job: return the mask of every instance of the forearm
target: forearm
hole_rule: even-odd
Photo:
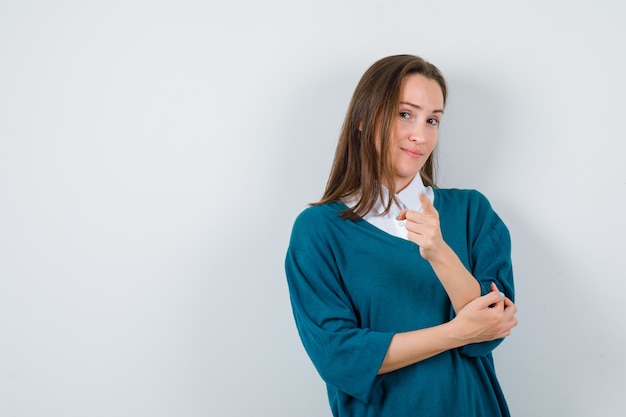
[[[449,246],[445,244],[436,256],[428,260],[450,298],[453,307],[456,313],[471,301],[481,296],[481,289],[479,283],[463,264],[459,258]]]
[[[382,364],[379,369],[378,374],[382,374],[402,368],[424,360],[446,351],[471,344],[500,339],[509,335],[512,329],[517,323],[515,305],[495,290],[487,294],[476,298],[460,310],[455,318],[448,322],[433,327],[395,334],[389,344]]]
[[[390,343],[386,354],[382,364],[378,372],[379,375],[393,371],[405,367],[432,357],[445,351],[459,347],[465,344],[460,337],[455,335],[454,325],[451,321],[444,324],[429,328],[395,334]]]

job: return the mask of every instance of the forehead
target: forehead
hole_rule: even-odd
[[[434,109],[443,109],[444,102],[442,89],[436,81],[419,74],[411,74],[404,77],[400,87],[399,96],[400,102],[409,102],[425,108]]]

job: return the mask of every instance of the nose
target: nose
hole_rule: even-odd
[[[420,124],[422,123],[415,123],[409,133],[409,139],[414,142],[419,143],[425,143],[426,141],[426,133],[424,127]]]
[[[424,143],[426,142],[426,138],[424,134],[424,132],[419,129],[414,129],[410,134],[409,139],[414,142],[419,143]]]

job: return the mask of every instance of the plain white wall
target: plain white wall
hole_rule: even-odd
[[[329,170],[340,125],[352,91],[363,71],[378,58],[397,53],[419,54],[438,65],[449,79],[450,99],[440,138],[440,186],[481,189],[508,224],[513,237],[520,325],[496,353],[499,376],[515,416],[625,416],[626,328],[623,310],[626,177],[623,123],[626,72],[624,6],[620,1],[419,2],[343,0],[206,2],[202,1],[27,1],[0,2],[0,417],[149,416],[330,416],[323,385],[302,349],[293,324],[282,264],[292,222],[299,211],[320,196]]]

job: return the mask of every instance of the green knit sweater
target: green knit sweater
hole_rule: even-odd
[[[343,220],[339,217],[346,206],[340,202],[307,208],[299,215],[294,224],[285,264],[294,317],[305,349],[326,385],[333,416],[382,417],[425,416],[432,417],[497,417],[510,415],[496,377],[491,352],[502,340],[469,345],[448,351],[400,370],[376,376],[393,334],[439,325],[455,317],[447,294],[428,262],[422,258],[416,243],[387,234],[364,220]],[[512,300],[514,295],[509,232],[483,195],[473,190],[435,189],[435,207],[439,212],[442,236],[480,283],[484,295],[493,281]]]

